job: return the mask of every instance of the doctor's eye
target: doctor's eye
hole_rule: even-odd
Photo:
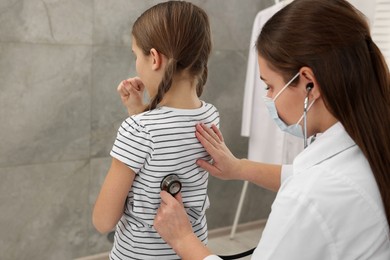
[[[269,85],[266,85],[264,89],[267,91],[271,88],[270,87]]]

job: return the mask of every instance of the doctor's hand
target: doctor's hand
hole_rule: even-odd
[[[124,80],[118,85],[117,90],[121,98],[123,104],[127,109],[130,116],[143,112],[146,108],[148,106],[144,104],[143,101],[144,90],[145,88],[140,78],[135,77]]]
[[[203,124],[198,124],[196,127],[196,136],[201,143],[212,158],[213,160],[212,164],[203,160],[199,159],[196,163],[215,177],[226,180],[240,179],[241,169],[241,160],[237,159],[231,152],[226,145],[223,138],[222,134],[218,128],[214,124],[210,128]]]
[[[154,227],[164,240],[178,253],[187,239],[193,239],[194,234],[182,201],[181,192],[180,192],[174,197],[165,191],[160,191],[161,199],[161,203],[154,220]]]
[[[180,192],[174,197],[165,191],[160,191],[161,199],[161,203],[154,220],[154,227],[160,235],[174,250],[180,257],[181,259],[192,260],[201,260],[211,254],[210,250],[200,241],[198,237],[194,234],[182,201],[181,193]]]

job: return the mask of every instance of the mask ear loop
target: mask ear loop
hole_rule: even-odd
[[[303,117],[304,123],[303,121],[304,127],[303,126],[304,135],[304,147],[305,149],[308,145],[307,140],[308,139],[307,134],[307,115],[309,99],[309,94],[313,87],[313,83],[308,83],[306,87],[307,91],[307,94],[304,100],[304,113]]]
[[[300,75],[300,73],[299,71],[290,81],[286,83],[286,84],[273,99],[273,101],[277,101],[276,100],[283,91]]]

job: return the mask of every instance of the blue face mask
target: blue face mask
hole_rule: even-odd
[[[300,124],[300,123],[304,117],[304,113],[301,117],[296,124],[290,125],[288,125],[280,119],[275,105],[275,101],[286,88],[299,76],[299,71],[279,92],[273,99],[266,96],[264,97],[263,98],[267,107],[269,111],[269,113],[272,118],[281,130],[288,133],[301,138],[305,138],[302,128]],[[314,102],[314,100],[308,107],[306,112],[310,109]]]

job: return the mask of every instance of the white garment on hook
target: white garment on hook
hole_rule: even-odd
[[[241,136],[249,137],[248,158],[250,160],[259,161],[268,163],[283,164],[288,164],[292,162],[294,158],[303,148],[303,140],[299,138],[286,134],[280,130],[271,118],[262,98],[266,95],[265,84],[260,79],[256,47],[255,48],[256,41],[261,29],[268,19],[278,11],[285,6],[285,2],[281,2],[259,12],[256,17],[253,25],[250,43],[248,59],[244,98],[243,107]]]
[[[360,11],[367,17],[369,21],[370,27],[372,26],[375,12],[375,8],[376,4],[375,0],[371,1],[363,0],[348,0],[352,5]]]
[[[387,64],[390,64],[390,0],[377,0],[376,3],[373,26],[372,35],[373,40],[377,45],[385,57]]]

